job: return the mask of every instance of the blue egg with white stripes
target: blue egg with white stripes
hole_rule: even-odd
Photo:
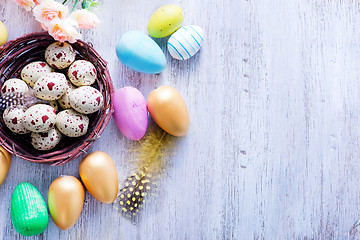
[[[173,58],[180,60],[185,60],[190,58],[196,54],[200,49],[204,40],[204,32],[202,28],[196,25],[190,25],[182,27],[178,30],[169,38],[167,46],[170,54]]]
[[[156,74],[162,72],[166,66],[166,60],[165,56],[163,52],[156,42],[147,35],[141,32],[137,31],[129,31],[123,35],[116,45],[116,53],[120,61],[125,65],[133,70],[144,73],[151,74]]]

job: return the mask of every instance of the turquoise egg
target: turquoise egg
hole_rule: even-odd
[[[162,72],[166,66],[166,61],[165,56],[161,49],[157,44],[157,43],[144,33],[137,31],[130,31],[125,33],[118,42],[116,48],[116,52],[119,59],[123,64],[132,69],[139,72],[151,74],[156,74]]]

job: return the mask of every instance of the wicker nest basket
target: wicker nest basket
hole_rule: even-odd
[[[71,44],[77,54],[76,59],[84,59],[92,62],[97,70],[97,80],[92,86],[98,89],[102,94],[104,98],[104,105],[99,111],[88,116],[90,120],[88,131],[86,135],[78,138],[69,138],[64,136],[59,144],[53,149],[49,151],[38,151],[31,146],[29,134],[25,135],[19,135],[12,132],[6,127],[1,116],[0,119],[0,145],[13,154],[21,158],[32,162],[43,163],[54,165],[62,165],[78,157],[85,152],[100,136],[106,127],[111,117],[113,111],[111,97],[113,90],[113,84],[107,67],[107,63],[103,60],[90,44],[79,40],[75,43]],[[46,47],[56,41],[46,33],[32,33],[13,40],[0,47],[0,87],[7,80],[15,77],[20,78],[20,73],[23,67],[30,62],[39,61],[45,61],[44,55]]]

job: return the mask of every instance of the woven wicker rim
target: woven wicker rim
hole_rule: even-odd
[[[107,66],[107,62],[95,51],[91,44],[79,40],[71,45],[77,53],[77,59],[84,59],[93,63],[98,73],[97,80],[93,86],[101,92],[104,98],[104,106],[96,113],[89,115],[90,122],[87,134],[79,138],[63,138],[58,146],[49,151],[38,151],[31,147],[29,134],[25,135],[20,135],[12,133],[5,125],[1,116],[0,121],[0,145],[13,154],[21,158],[32,162],[43,163],[54,165],[61,165],[71,161],[85,152],[98,139],[110,120],[113,109],[111,98],[112,93],[114,92],[113,85]],[[20,79],[20,73],[23,67],[30,62],[39,61],[45,61],[44,55],[46,47],[56,41],[46,33],[31,33],[11,41],[0,47],[0,87],[8,79],[16,77]]]

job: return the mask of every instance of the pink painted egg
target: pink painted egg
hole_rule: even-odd
[[[121,132],[128,138],[132,140],[138,140],[142,138],[145,134],[147,129],[148,123],[148,116],[145,99],[143,95],[140,91],[135,88],[131,87],[126,87],[119,89],[113,94],[114,110],[113,116],[116,124]]]

